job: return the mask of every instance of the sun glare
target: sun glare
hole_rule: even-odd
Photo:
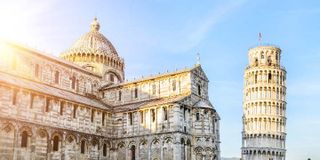
[[[33,5],[30,5],[30,1],[26,0],[17,2],[18,1],[13,0],[11,1],[6,1],[0,2],[0,38],[2,38],[9,39],[13,41],[24,42],[28,42],[32,39],[36,32],[35,29],[38,24],[37,22],[39,21],[42,16],[42,12],[45,8],[42,5],[42,3]]]
[[[12,59],[14,55],[14,53],[12,49],[5,41],[1,40],[0,41],[0,65],[3,66],[9,66],[11,61],[12,61]]]

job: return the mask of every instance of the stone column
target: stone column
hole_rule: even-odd
[[[181,123],[180,120],[180,106],[178,104],[174,104],[176,105],[173,105],[172,109],[173,117],[175,117],[171,120],[173,120],[173,127],[172,125],[173,130],[178,131],[176,130],[180,130]]]
[[[181,156],[182,151],[181,150],[181,145],[179,141],[181,139],[179,138],[178,142],[177,142],[171,145],[173,145],[173,160],[181,160],[182,157]]]
[[[197,154],[194,150],[194,148],[195,147],[191,146],[191,160],[196,160],[196,154]]]
[[[135,146],[136,152],[135,156],[136,154],[136,160],[139,160],[140,158],[140,144],[139,143],[141,142],[138,142]]]
[[[150,130],[150,109],[146,109],[145,112],[145,126],[144,131],[147,131],[145,130],[150,131],[149,128]]]
[[[164,160],[163,157],[163,141],[161,141],[160,144],[160,160]]]
[[[164,120],[164,116],[163,107],[164,106],[158,108],[158,111],[159,109],[157,116],[157,131],[161,130],[160,131],[162,130],[162,125]]]
[[[126,154],[125,158],[126,160],[130,160],[131,155],[128,154],[128,149],[125,145],[124,149],[125,147],[125,156]]]
[[[17,126],[15,129],[14,145],[13,158],[13,159],[17,159],[17,154],[19,146],[18,144],[19,134],[19,129],[17,129],[21,127]]]
[[[61,156],[61,160],[64,160],[65,159],[66,151],[65,147],[66,143],[66,132],[63,132],[62,137],[60,144],[61,144],[60,149]]]
[[[137,134],[139,135],[141,132],[141,120],[140,122],[141,118],[141,111],[143,114],[142,110],[139,111],[138,109],[137,116]]]
[[[155,121],[154,128],[155,126],[154,132],[157,132],[158,128],[158,124],[159,120],[158,121],[159,116],[158,112],[159,114],[158,107],[156,107],[155,109],[154,107],[155,115]]]
[[[186,131],[187,133],[190,127],[189,126],[189,113],[187,108],[185,108],[185,117],[184,126],[186,126]]]
[[[36,138],[37,134],[35,129],[33,132],[34,133],[31,138],[31,142],[30,140],[31,144],[30,142],[31,154],[31,160],[33,160],[37,157],[35,157],[36,155],[35,150],[36,144],[35,144],[37,139]]]
[[[148,160],[151,160],[151,148],[152,138],[149,138],[148,142],[147,146],[148,144],[147,149],[148,147],[148,154],[147,152],[148,156]]]

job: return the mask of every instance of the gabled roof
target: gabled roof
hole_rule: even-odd
[[[193,105],[200,108],[208,108],[213,109],[214,108],[210,102],[208,101],[201,100],[199,101]]]
[[[126,81],[121,83],[103,86],[101,89],[109,89],[116,88],[122,86],[128,85],[141,82],[150,80],[159,78],[171,76],[183,73],[190,72],[195,71],[193,70],[200,69],[198,70],[204,74],[202,75],[205,75],[205,79],[208,80],[208,79],[203,71],[200,65],[196,65],[190,68],[186,68],[172,72],[164,73],[156,75],[154,75],[146,77],[140,79],[136,79],[132,81]]]
[[[209,80],[202,68],[201,65],[195,65],[197,66],[193,67],[193,69],[191,70],[196,71],[200,73],[202,74],[200,75],[203,75],[204,80],[208,82],[209,82]]]
[[[135,103],[131,103],[123,105],[120,105],[114,106],[114,110],[120,111],[124,111],[140,109],[147,108],[153,106],[169,104],[177,103],[182,102],[190,96],[191,95],[179,95],[181,96],[170,97],[160,98],[147,100],[145,101],[140,101]]]
[[[8,45],[13,47],[13,49],[24,50],[29,53],[33,54],[37,56],[42,57],[49,60],[50,61],[52,61],[64,66],[70,67],[79,71],[86,73],[86,74],[100,78],[102,77],[98,75],[83,68],[78,65],[75,64],[58,57],[48,54],[46,54],[41,51],[25,46],[25,45],[12,42],[8,41],[4,41],[4,43]]]

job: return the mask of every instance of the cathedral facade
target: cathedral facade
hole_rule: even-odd
[[[248,53],[249,60],[249,64],[245,70],[244,76],[243,107],[243,122],[242,145],[242,160],[285,160],[285,152],[286,154],[285,145],[286,133],[285,129],[286,123],[286,113],[285,115],[286,107],[286,72],[285,68],[280,65],[281,50],[277,47],[268,45],[269,46],[261,46],[263,45],[250,49]]]
[[[108,39],[99,32],[100,25],[96,19],[90,24],[90,31],[79,38],[72,47],[64,52],[58,57],[51,56],[25,46],[9,42],[1,43],[0,76],[0,160],[46,160],[80,160],[84,159],[121,160],[220,160],[219,121],[220,117],[209,100],[208,93],[208,79],[199,64],[189,68],[129,81],[125,81],[124,62]]]

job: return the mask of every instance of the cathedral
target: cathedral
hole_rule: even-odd
[[[208,96],[208,79],[200,64],[196,64],[192,67],[129,81],[125,80],[125,66],[124,59],[120,57],[113,45],[104,35],[99,32],[100,26],[96,17],[90,25],[90,30],[79,38],[70,48],[61,53],[59,57],[52,56],[26,46],[11,42],[2,42],[0,48],[0,160],[83,160],[87,159],[96,160],[220,160],[219,116]],[[269,139],[281,139],[281,135]],[[248,153],[247,149],[242,153]],[[281,150],[277,153],[282,154]]]

